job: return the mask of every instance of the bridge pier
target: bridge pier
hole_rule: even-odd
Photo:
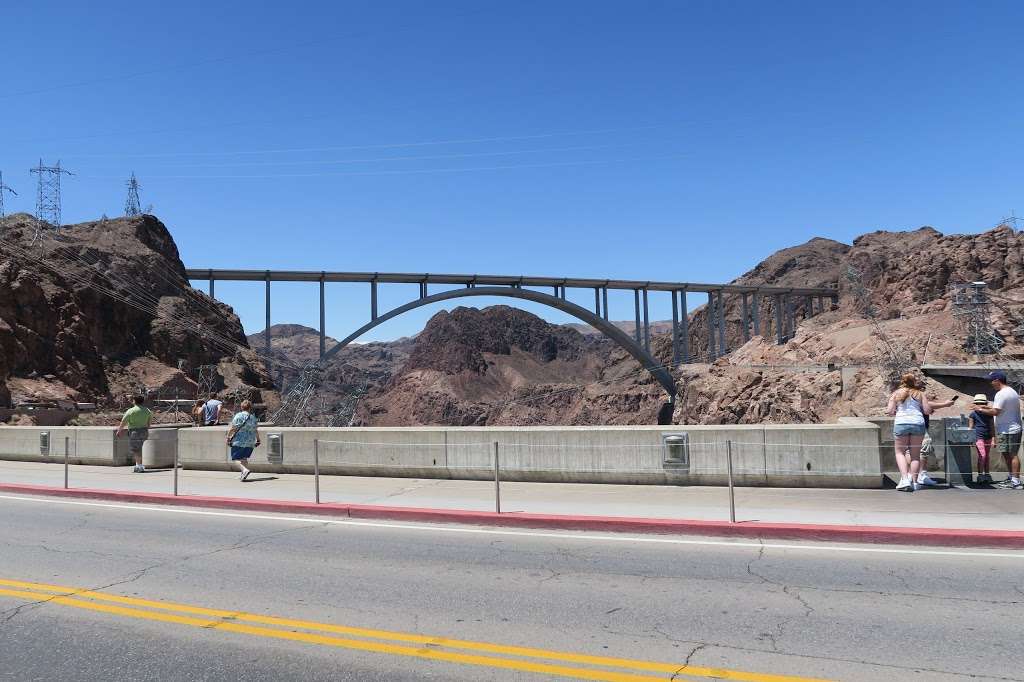
[[[325,273],[321,273],[321,278],[319,282],[319,303],[320,307],[319,342],[319,356],[322,360],[326,350],[325,345],[326,336],[325,335]]]
[[[606,286],[602,288],[603,310],[603,314],[602,316],[604,320],[609,320],[608,301],[608,294],[607,281]]]
[[[775,294],[773,305],[775,316],[775,322],[777,341],[777,345],[783,345],[785,342],[785,334],[783,326],[783,294]]]
[[[634,289],[635,317],[635,324],[634,337],[637,344],[640,345],[642,340],[641,333],[641,323],[640,300],[640,289]]]
[[[682,362],[686,363],[690,363],[690,352],[688,330],[688,315],[687,290],[685,287],[679,291],[681,319],[680,320],[681,352]]]
[[[215,280],[211,269],[209,272],[209,277],[208,294],[211,298],[215,298],[214,290],[214,286]]]
[[[708,342],[708,363],[713,362],[717,356],[715,348],[716,344],[715,338],[716,332],[716,310],[715,295],[713,289],[707,292],[708,297],[707,312]]]
[[[753,334],[756,336],[761,336],[761,331],[760,312],[761,306],[761,296],[756,290],[752,296],[752,316]]]
[[[725,332],[724,290],[720,289],[718,292],[718,313],[717,317],[719,344],[719,357],[724,356],[727,352],[727,346]]]
[[[649,317],[648,294],[648,289],[644,288],[642,293],[643,305],[643,331],[644,347],[645,351],[650,352],[650,336]]]
[[[673,365],[678,365],[680,360],[679,331],[679,308],[677,296],[675,291],[671,292],[672,298],[672,359]]]
[[[269,370],[271,346],[271,284],[270,271],[265,271],[265,350],[267,358],[266,361]]]
[[[742,318],[742,335],[744,344],[750,340],[749,317],[749,310],[748,293],[743,291],[742,296],[742,308],[741,312]]]
[[[371,314],[371,320],[376,320],[378,317],[378,294],[377,289],[378,283],[376,279],[375,279],[370,282]]]
[[[595,308],[595,314],[601,317],[601,305],[600,290],[599,286],[594,288]]]

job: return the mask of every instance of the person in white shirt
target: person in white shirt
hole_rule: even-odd
[[[996,450],[1002,454],[1010,476],[996,487],[1019,490],[1023,488],[1020,477],[1020,459],[1019,452],[1021,444],[1022,432],[1020,394],[1007,384],[1006,374],[1001,371],[993,371],[987,376],[996,392],[992,406],[979,406],[975,409],[980,413],[994,416],[996,431]]]

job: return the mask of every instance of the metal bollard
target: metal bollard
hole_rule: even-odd
[[[315,503],[320,504],[319,466],[318,446],[319,440],[314,438],[314,471],[315,493]]]
[[[727,439],[727,463],[728,483],[729,493],[730,515],[730,522],[735,524],[736,520],[733,473],[732,446],[732,441]]]
[[[494,470],[495,492],[495,512],[501,514],[500,487],[500,471],[499,448],[499,443],[494,440]]]
[[[64,437],[64,488],[69,489],[69,437]]]
[[[176,433],[174,454],[173,467],[173,495],[178,497],[179,491],[178,481],[179,473],[179,442],[180,432]]]

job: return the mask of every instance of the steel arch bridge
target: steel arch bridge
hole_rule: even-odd
[[[724,298],[727,294],[740,297],[742,302],[741,326],[744,341],[769,329],[769,320],[761,320],[762,301],[769,300],[774,319],[774,330],[780,345],[792,336],[796,327],[796,301],[803,300],[802,312],[805,318],[824,311],[826,299],[831,304],[837,303],[838,291],[833,288],[804,288],[690,283],[517,276],[402,273],[205,269],[188,268],[185,273],[190,281],[208,281],[208,295],[215,297],[215,281],[241,281],[264,282],[266,323],[265,348],[269,356],[271,337],[271,282],[306,282],[319,284],[320,321],[320,360],[325,360],[372,329],[411,310],[435,303],[469,297],[504,297],[536,302],[564,312],[593,327],[623,348],[660,383],[672,404],[677,390],[671,373],[650,354],[649,292],[668,292],[672,298],[673,364],[692,362],[689,345],[687,293],[706,293],[708,297],[708,344],[712,359],[727,352],[725,329]],[[369,321],[330,348],[326,349],[325,320],[325,285],[330,282],[365,283],[369,285]],[[636,327],[632,337],[609,321],[608,293],[610,289],[633,290]],[[420,296],[381,315],[378,311],[378,287],[383,284],[418,284]],[[588,289],[594,292],[594,311],[566,299],[566,289]],[[461,287],[429,294],[431,284]],[[552,294],[542,292],[538,288],[552,288]]]

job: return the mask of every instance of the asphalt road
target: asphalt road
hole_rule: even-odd
[[[738,542],[655,536],[643,537],[365,522],[160,508],[0,495],[0,679],[20,680],[478,680],[591,679],[631,681],[663,679],[740,679],[755,682],[781,682],[798,679],[889,680],[1024,679],[1024,554],[1000,550],[947,550]]]

